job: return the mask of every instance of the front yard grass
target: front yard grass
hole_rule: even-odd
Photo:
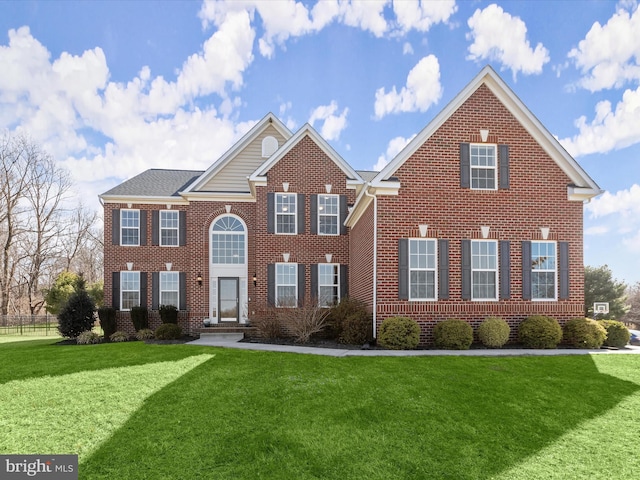
[[[55,346],[52,339],[2,344],[0,350],[0,453],[79,453],[81,479],[264,478],[268,479],[347,478],[389,479],[422,478],[480,479],[592,479],[631,478],[637,475],[637,413],[640,409],[640,355],[610,355],[545,357],[360,357],[339,358],[182,345],[149,345],[138,342],[81,346]]]

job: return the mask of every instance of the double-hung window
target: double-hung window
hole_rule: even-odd
[[[276,193],[275,197],[276,233],[281,234],[295,234],[297,231],[296,219],[297,195],[294,193]]]
[[[497,300],[497,294],[498,290],[497,286],[498,270],[497,242],[492,240],[473,240],[471,243],[471,259],[472,299],[477,300]]]
[[[496,145],[486,144],[470,144],[470,150],[471,188],[482,190],[495,190],[497,182],[497,150]]]
[[[323,235],[338,235],[339,203],[339,195],[322,194],[318,196],[318,234]]]
[[[179,242],[179,212],[174,210],[164,210],[160,212],[160,246],[178,246]]]
[[[336,264],[318,264],[318,306],[323,307],[329,307],[340,302],[340,265]]]
[[[120,213],[121,241],[120,245],[129,246],[136,246],[140,245],[140,210],[131,210],[123,209]]]
[[[437,268],[437,247],[435,239],[409,239],[409,300],[436,300]]]
[[[140,272],[128,271],[122,271],[121,274],[120,284],[121,298],[120,304],[122,310],[131,310],[131,308],[140,305]]]
[[[557,269],[556,254],[556,243],[545,241],[531,241],[531,298],[534,300],[556,300],[556,273]]]
[[[160,272],[159,279],[160,283],[159,288],[159,305],[172,305],[179,309],[179,272],[168,271],[170,272]]]
[[[277,307],[296,307],[298,302],[298,263],[278,263],[275,267],[275,299]]]

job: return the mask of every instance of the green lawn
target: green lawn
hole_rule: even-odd
[[[88,346],[55,346],[52,339],[0,344],[0,453],[79,453],[81,479],[177,479],[186,478],[255,479],[348,479],[439,478],[462,479],[591,479],[632,478],[638,476],[637,420],[640,409],[640,355],[616,355],[547,357],[357,357],[337,358],[180,345],[112,344]]]

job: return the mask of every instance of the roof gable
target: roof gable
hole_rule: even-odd
[[[371,182],[373,187],[383,187],[400,167],[457,111],[481,85],[486,85],[494,95],[540,145],[572,182],[573,186],[568,193],[577,200],[586,200],[601,193],[600,187],[596,183],[568,153],[557,140],[540,122],[491,67],[486,65],[480,72],[423,130],[416,135],[398,155],[381,170]]]

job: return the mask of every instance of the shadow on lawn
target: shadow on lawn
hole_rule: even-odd
[[[585,421],[600,416],[640,389],[639,385],[599,372],[590,356],[483,358],[455,357],[390,358],[335,358],[226,350],[216,352],[216,358],[196,368],[151,397],[140,411],[80,467],[81,478],[257,478],[431,478],[476,479],[489,478],[513,467]]]

